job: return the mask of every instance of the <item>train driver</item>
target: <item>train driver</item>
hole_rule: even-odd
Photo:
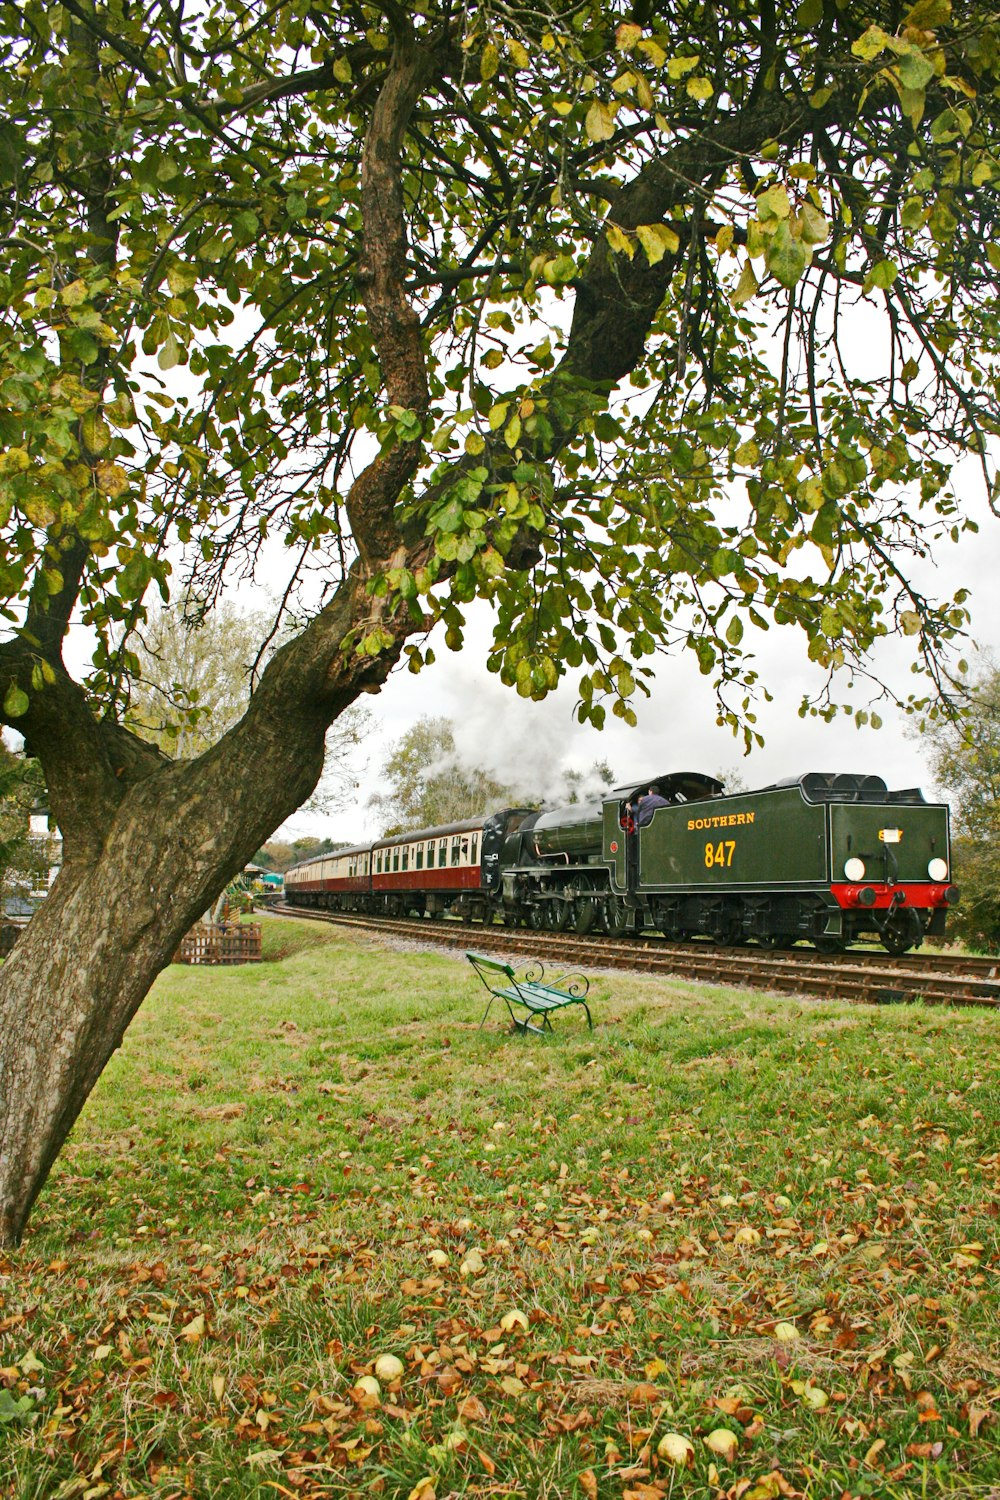
[[[658,786],[652,784],[645,795],[639,797],[634,810],[635,827],[640,828],[647,826],[651,821],[656,808],[668,806],[668,801],[660,795]]]

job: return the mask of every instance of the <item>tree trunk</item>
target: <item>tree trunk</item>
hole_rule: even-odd
[[[225,740],[196,762],[166,765],[127,790],[96,857],[68,858],[47,900],[0,971],[0,1247],[18,1244],[33,1204],[80,1110],[159,971],[169,963],[183,935],[272,831],[313,789],[321,768],[326,714],[290,721],[269,714],[268,732],[257,741],[258,770],[242,763],[251,746]]]

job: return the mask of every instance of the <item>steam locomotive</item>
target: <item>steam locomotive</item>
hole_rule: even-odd
[[[878,775],[811,773],[757,790],[726,795],[721,781],[698,772],[678,772],[612,789],[602,800],[548,811],[512,807],[448,825],[409,832],[312,858],[286,872],[286,901],[296,905],[399,915],[453,915],[559,931],[624,933],[653,928],[676,942],[702,935],[727,946],[752,941],[767,949],[807,941],[823,952],[835,952],[858,940],[875,940],[897,955],[943,934],[947,909],[960,897],[951,879],[948,807],[929,803],[918,789],[890,791]],[[640,793],[655,784],[664,802],[644,827],[634,827],[632,810]]]

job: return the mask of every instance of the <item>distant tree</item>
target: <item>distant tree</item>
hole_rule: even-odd
[[[255,682],[267,661],[289,632],[275,628],[273,614],[269,610],[242,611],[231,603],[221,603],[207,614],[204,603],[189,592],[175,605],[152,610],[146,623],[134,628],[124,645],[131,677],[125,723],[138,736],[176,759],[189,759],[204,753],[241,719],[250,702]],[[355,786],[355,753],[372,727],[372,715],[366,706],[356,702],[345,709],[327,732],[323,775],[303,811],[331,812]]]
[[[962,721],[939,718],[924,725],[920,741],[931,749],[931,765],[937,782],[951,798],[953,877],[962,891],[962,900],[951,921],[952,932],[978,947],[1000,952],[1000,668],[990,663],[971,687],[971,705]]]
[[[44,781],[37,761],[11,750],[4,741],[0,741],[0,915],[7,900],[14,896],[24,896],[45,883],[50,865],[50,839],[33,837],[30,828],[30,815],[33,807],[44,794]]]
[[[418,827],[431,827],[460,820],[516,800],[514,792],[484,768],[465,764],[456,750],[453,725],[447,718],[426,716],[418,720],[394,745],[381,770],[391,789],[369,799],[387,835]]]
[[[717,770],[715,774],[716,779],[722,782],[727,794],[733,795],[750,790],[743,772],[739,769],[730,767]]]

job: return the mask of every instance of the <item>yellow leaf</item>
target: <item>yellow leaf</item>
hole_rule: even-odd
[[[605,231],[607,240],[612,250],[616,252],[623,252],[631,259],[634,255],[634,246],[629,236],[617,225],[613,223],[607,223]]]
[[[480,74],[482,81],[487,81],[497,73],[499,66],[499,51],[493,43],[488,43],[483,51],[480,67]]]
[[[800,1339],[801,1335],[798,1329],[794,1324],[787,1322],[780,1322],[775,1325],[774,1334],[775,1338],[781,1342],[792,1342]]]
[[[707,77],[699,76],[687,80],[686,91],[691,98],[699,101],[706,100],[712,97],[714,90],[713,84]]]
[[[696,67],[700,60],[700,53],[690,56],[678,56],[670,58],[667,67],[668,77],[677,82]]]
[[[665,253],[676,253],[680,244],[679,236],[674,230],[665,225],[639,225],[636,229],[636,233],[646,255],[649,265],[655,265],[662,259]]]
[[[588,138],[596,142],[612,139],[615,130],[614,117],[616,106],[609,105],[596,99],[588,111],[585,122],[585,128]]]
[[[624,52],[632,51],[641,39],[642,35],[642,27],[633,23],[622,23],[617,27],[615,35],[615,43],[617,50]]]
[[[667,55],[663,48],[653,38],[645,38],[638,43],[638,49],[649,61],[655,67],[661,67],[667,59]]]
[[[739,309],[755,295],[758,289],[758,283],[749,258],[745,264],[738,284],[732,295],[731,300],[734,307]]]
[[[521,70],[527,69],[530,65],[530,56],[524,46],[518,41],[510,38],[506,43],[506,49],[516,69]]]
[[[882,1439],[877,1439],[870,1447],[865,1455],[864,1462],[867,1467],[874,1468],[878,1466],[876,1461],[881,1453],[886,1447],[886,1440]]]
[[[206,1320],[204,1314],[198,1314],[187,1324],[182,1328],[181,1333],[183,1337],[191,1341],[197,1341],[205,1335],[206,1329]]]

